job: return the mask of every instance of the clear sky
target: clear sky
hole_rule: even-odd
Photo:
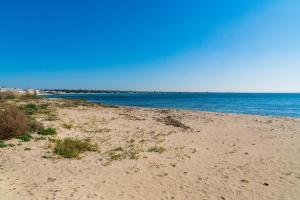
[[[300,0],[294,0],[107,0],[0,0],[0,86],[15,87],[86,89],[154,90],[173,91],[280,92],[300,92]]]

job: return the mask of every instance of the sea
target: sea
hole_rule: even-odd
[[[86,94],[60,94],[46,95],[43,97],[50,98],[79,99],[83,99],[91,102],[112,105],[130,106],[150,108],[177,109],[192,110],[227,113],[247,114],[269,116],[274,116],[295,117],[300,118],[300,93],[198,93],[176,92],[141,92],[137,93],[108,93]]]

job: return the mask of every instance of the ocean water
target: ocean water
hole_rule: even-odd
[[[285,94],[253,93],[148,93],[144,93],[102,94],[66,94],[48,95],[44,97],[49,98],[84,99],[90,102],[103,103],[105,104],[144,107],[151,108],[167,108],[204,111],[219,112],[228,113],[249,114],[273,116],[277,116],[300,117],[300,94]]]

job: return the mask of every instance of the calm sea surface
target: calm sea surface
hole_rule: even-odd
[[[50,95],[44,96],[51,98],[84,99],[90,102],[102,103],[106,104],[117,105],[133,106],[153,108],[169,108],[182,109],[206,111],[230,113],[253,114],[262,115],[279,116],[300,117],[300,94],[278,94],[232,93],[127,93],[125,94],[68,94]]]

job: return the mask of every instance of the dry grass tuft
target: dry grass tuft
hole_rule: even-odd
[[[167,116],[163,118],[158,120],[159,121],[169,126],[173,126],[179,128],[186,129],[184,130],[191,129],[190,127],[184,124],[178,120],[175,119],[170,116]]]
[[[21,134],[26,132],[29,127],[29,121],[23,111],[14,106],[5,106],[4,111],[0,112],[0,139],[9,139],[20,136]]]
[[[162,153],[167,150],[163,147],[161,146],[155,146],[150,148],[146,151],[151,152],[156,152],[161,154]]]
[[[79,158],[80,154],[86,151],[96,151],[98,150],[98,146],[95,144],[91,144],[89,140],[82,140],[74,138],[64,138],[66,139],[56,141],[56,145],[54,151],[57,154],[65,158]]]

